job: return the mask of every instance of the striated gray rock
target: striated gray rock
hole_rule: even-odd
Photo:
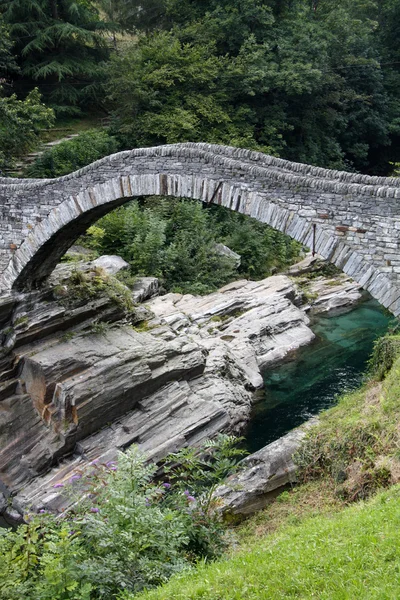
[[[0,438],[3,442],[0,452],[0,470],[4,483],[16,489],[51,466],[56,459],[74,451],[76,444],[132,409],[142,400],[172,381],[189,379],[201,375],[205,366],[205,356],[201,348],[186,340],[176,339],[168,344],[148,334],[135,332],[131,327],[108,331],[103,335],[92,335],[79,336],[65,342],[52,343],[34,353],[20,355],[21,371],[18,381],[19,390],[3,406],[1,417],[4,430],[0,430]]]
[[[309,320],[303,311],[294,305],[293,301],[297,298],[297,289],[288,277],[280,275],[256,282],[243,280],[229,284],[213,294],[203,297],[175,294],[169,294],[154,299],[147,305],[156,317],[148,323],[151,327],[166,326],[176,332],[190,334],[193,339],[201,339],[205,345],[228,347],[234,355],[246,368],[253,387],[258,388],[263,385],[260,369],[273,364],[314,339],[314,335],[308,326]]]
[[[303,260],[288,269],[287,275],[296,278],[294,280],[300,291],[305,292],[305,300],[307,305],[302,308],[314,314],[325,312],[331,312],[345,311],[350,309],[362,299],[363,293],[361,285],[343,273],[338,272],[332,276],[328,276],[325,271],[328,265],[326,261],[320,256],[308,253]],[[331,270],[332,265],[329,265]]]
[[[61,490],[54,485],[68,482],[73,473],[89,470],[93,461],[105,462],[117,459],[117,453],[135,443],[154,460],[159,460],[170,452],[174,452],[186,445],[198,444],[230,425],[230,418],[226,410],[216,401],[204,399],[193,391],[189,381],[176,381],[165,386],[158,392],[138,402],[135,409],[93,435],[89,436],[77,444],[74,456],[65,459],[48,473],[24,486],[16,498],[21,506],[31,506],[33,510],[47,509],[59,511],[66,507],[67,501]]]
[[[139,277],[135,282],[132,288],[132,297],[135,302],[139,303],[149,299],[159,294],[159,280],[155,277]]]
[[[320,277],[310,282],[308,289],[310,295],[314,298],[310,304],[312,313],[315,314],[325,312],[332,312],[345,311],[350,309],[362,299],[363,292],[361,286],[353,280],[345,275],[331,279]]]
[[[310,251],[302,260],[295,264],[290,266],[285,274],[296,277],[310,273],[321,268],[322,265],[327,263],[318,255],[314,255],[314,257]]]
[[[93,459],[105,462],[115,459],[118,452],[136,442],[154,461],[188,444],[197,444],[221,431],[240,433],[249,419],[255,392],[264,386],[260,370],[274,364],[314,338],[307,314],[297,306],[302,300],[297,285],[285,276],[275,276],[258,282],[240,281],[232,283],[205,297],[175,294],[153,297],[137,310],[145,321],[136,328],[128,323],[122,308],[106,297],[97,297],[74,305],[64,302],[62,282],[72,267],[64,264],[51,276],[54,287],[0,301],[0,311],[3,315],[3,372],[0,384],[0,490],[8,500],[1,505],[7,520],[15,523],[27,507],[63,510],[66,501],[56,484],[68,481],[74,472],[88,469]],[[139,279],[132,293],[134,298],[149,298],[158,292],[158,282],[154,277]],[[271,465],[268,481],[281,481]],[[92,268],[92,263],[83,263],[83,270]]]
[[[299,447],[306,433],[306,429],[317,419],[314,419],[304,426],[292,431],[241,461],[241,469],[226,480],[225,484],[216,489],[215,495],[219,501],[219,509],[228,518],[239,520],[263,508],[286,486],[296,482],[296,466],[293,461],[293,455]]]

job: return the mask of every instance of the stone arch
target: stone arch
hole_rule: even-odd
[[[208,203],[213,202],[254,218],[279,230],[307,246],[311,246],[313,242],[313,231],[311,222],[296,213],[273,202],[268,202],[256,193],[251,192],[237,184],[199,177],[162,174],[162,175],[140,175],[117,177],[82,191],[72,196],[53,209],[45,220],[38,224],[28,235],[21,246],[15,253],[4,275],[11,288],[19,291],[37,286],[48,277],[64,253],[87,228],[102,216],[136,196],[162,195],[191,198]],[[335,240],[328,240],[329,236],[322,230],[318,230],[315,239],[315,249],[330,261]],[[343,257],[352,252],[349,248],[344,248]]]
[[[323,169],[291,162],[243,149],[205,144],[186,143],[125,151],[100,160],[72,174],[53,180],[12,180],[0,177],[0,257],[1,287],[4,291],[29,289],[38,285],[48,276],[64,252],[87,227],[112,209],[125,203],[133,196],[166,195],[216,203],[264,222],[310,247],[313,243],[313,231],[316,226],[315,245],[316,251],[355,279],[379,301],[396,315],[400,313],[400,245],[397,234],[400,229],[400,181],[392,178],[371,177]]]
[[[2,277],[11,289],[20,291],[37,287],[48,277],[65,252],[88,227],[110,211],[130,201],[132,197],[162,195],[199,200],[206,203],[214,202],[257,219],[283,231],[289,226],[301,223],[302,227],[295,227],[298,239],[306,244],[310,234],[310,224],[304,219],[272,203],[267,204],[255,194],[251,194],[239,185],[202,177],[163,174],[159,175],[140,175],[117,177],[79,192],[52,209],[47,218],[38,224],[30,232],[12,258]]]

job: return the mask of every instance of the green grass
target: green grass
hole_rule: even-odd
[[[359,503],[329,518],[322,516],[309,519],[300,525],[287,527],[279,533],[258,542],[252,549],[239,552],[231,558],[208,565],[202,565],[196,570],[174,578],[166,586],[134,597],[149,600],[169,599],[178,600],[200,599],[205,600],[306,599],[315,598],[319,600],[373,600],[396,599],[400,597],[400,487],[396,486],[365,503]]]
[[[344,508],[346,504],[336,493],[329,478],[316,481],[311,481],[301,485],[295,486],[291,489],[283,492],[263,510],[258,512],[235,528],[235,538],[241,548],[251,547],[258,543],[258,539],[277,532],[283,528],[292,525],[298,525],[310,518],[316,516],[331,516]]]

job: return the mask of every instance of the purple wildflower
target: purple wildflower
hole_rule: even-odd
[[[145,500],[145,506],[147,506],[147,507],[151,505],[151,503],[149,499],[147,497]]]
[[[171,484],[167,482],[166,482],[162,484],[162,487],[166,488],[164,489],[169,489],[171,488]]]
[[[97,465],[97,464],[99,460],[100,459],[96,459],[94,460],[89,464],[93,466]]]
[[[190,494],[189,490],[185,490],[184,493],[186,496],[189,496]]]
[[[195,498],[193,496],[189,495],[187,495],[187,500],[191,502],[195,501]]]
[[[53,488],[60,488],[64,487],[64,484],[62,483],[58,483],[54,485]]]
[[[81,479],[82,476],[78,474],[73,475],[70,479],[70,481],[71,483],[77,480]]]
[[[115,465],[117,463],[114,461],[108,461],[106,464],[107,467],[111,467]]]
[[[99,512],[99,508],[95,507],[92,507],[90,510],[91,513],[97,513]]]
[[[44,509],[40,509],[39,512],[41,514],[45,513],[47,511]]]
[[[110,470],[115,471],[117,471],[118,467],[117,469],[117,466],[114,466],[110,467]]]

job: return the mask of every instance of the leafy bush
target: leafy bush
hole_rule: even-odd
[[[27,522],[15,531],[1,531],[0,536],[0,551],[2,558],[2,568],[0,572],[0,597],[4,600],[16,600],[24,597],[30,600],[74,600],[111,599],[126,591],[134,592],[163,583],[174,573],[182,570],[200,558],[213,558],[222,552],[224,531],[216,512],[212,492],[216,484],[234,467],[239,451],[235,450],[233,437],[221,436],[197,450],[184,450],[169,457],[165,462],[166,482],[154,482],[157,466],[146,464],[146,458],[134,446],[125,454],[119,454],[118,465],[112,461],[104,465],[92,462],[91,472],[85,474],[78,472],[72,476],[67,488],[74,500],[73,508],[59,516],[48,514],[26,515]]]
[[[51,178],[65,175],[91,163],[105,156],[115,153],[118,149],[117,141],[105,131],[93,129],[83,133],[74,139],[62,142],[45,151],[26,171],[27,177],[44,178]]]
[[[400,335],[387,335],[378,339],[374,345],[374,348],[368,364],[369,370],[372,376],[379,380],[383,380],[392,367],[396,359],[400,353]]]
[[[54,122],[54,115],[53,111],[42,103],[40,93],[36,88],[29,93],[24,100],[18,99],[15,93],[7,97],[1,85],[0,86],[0,168],[10,166],[15,158],[19,157],[36,147],[39,142],[39,134],[41,129],[52,126]]]
[[[133,202],[108,214],[90,228],[81,243],[103,254],[118,254],[130,263],[133,274],[159,277],[167,290],[182,293],[205,294],[213,291],[240,275],[255,279],[269,276],[274,268],[279,268],[292,263],[299,253],[300,245],[281,233],[250,218],[233,213],[220,207],[205,209],[199,202],[157,197]],[[235,261],[218,253],[216,249],[216,242],[222,242],[242,256],[241,266],[237,267]]]

